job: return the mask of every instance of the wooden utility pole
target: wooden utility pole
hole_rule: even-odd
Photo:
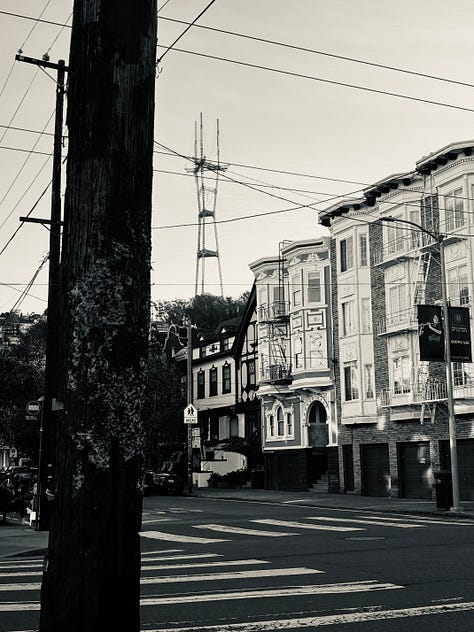
[[[152,167],[156,46],[156,0],[75,0],[70,50],[67,125],[69,138],[62,262],[63,322],[60,398],[64,406],[59,425],[54,510],[51,516],[48,556],[45,560],[41,596],[40,632],[97,632],[107,630],[139,631],[140,530],[142,501],[140,485],[143,444],[140,410],[143,394],[143,369],[147,350],[149,325]]]

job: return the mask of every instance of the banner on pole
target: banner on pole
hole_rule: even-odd
[[[450,306],[448,309],[449,335],[449,339],[451,354],[451,362],[472,363],[471,337],[470,318],[470,311],[468,307]]]
[[[425,361],[437,361],[441,362],[445,361],[444,344],[444,333],[442,319],[442,311],[441,306],[433,305],[418,305],[418,332],[420,360]]]

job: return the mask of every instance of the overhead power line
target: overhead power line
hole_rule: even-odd
[[[194,23],[190,23],[186,21],[160,15],[158,20],[171,22],[195,28],[237,37],[285,48],[318,55],[349,62],[414,76],[453,84],[468,87],[474,87],[473,83],[458,80],[425,72],[395,66],[361,59],[345,55],[314,49],[276,40],[254,36],[247,34]],[[5,11],[0,11],[1,14],[22,19],[30,20],[56,26],[71,28],[70,25],[48,20],[42,20],[31,16],[23,15]],[[163,10],[170,0],[167,0],[158,11],[158,14]]]
[[[474,112],[474,109],[444,102],[431,100],[404,94],[371,88],[364,86],[337,81],[276,68],[242,61],[185,49],[174,48],[174,51],[233,64],[245,67],[262,70],[274,73],[318,82],[382,95],[402,99],[443,107],[470,112]],[[158,45],[159,49],[165,46]]]
[[[217,0],[211,0],[208,4],[197,16],[192,22],[188,24],[184,31],[178,36],[170,46],[166,48],[165,52],[161,55],[157,61],[157,64],[159,64],[167,53],[174,48],[175,44],[184,36],[197,21],[214,3]]]

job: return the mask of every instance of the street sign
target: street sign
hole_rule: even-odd
[[[29,401],[26,406],[26,421],[36,421],[41,413],[41,409],[42,403],[39,401]]]
[[[198,416],[196,408],[191,404],[188,404],[184,410],[184,423],[187,424],[193,424],[197,423],[198,420]]]
[[[197,427],[196,428],[192,428],[192,447],[195,448],[200,448],[201,446],[201,442],[200,429],[201,428]]]

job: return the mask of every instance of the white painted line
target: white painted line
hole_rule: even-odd
[[[141,554],[142,558],[146,556],[154,555],[158,554],[179,553],[184,551],[184,549],[160,549],[162,550],[146,551],[141,552]]]
[[[146,577],[141,580],[142,585],[185,582],[220,581],[224,580],[245,579],[268,577],[283,577],[316,574],[320,574],[324,571],[302,567],[293,567],[291,568],[270,569],[256,570],[233,571],[227,572],[203,574],[170,575],[158,577]]]
[[[41,586],[41,583],[12,583],[8,584],[0,584],[0,592],[17,591],[27,591],[40,590]]]
[[[192,554],[184,555],[168,556],[164,556],[150,557],[146,559],[142,559],[142,568],[144,563],[152,562],[171,561],[179,560],[200,559],[222,557],[224,556],[220,554],[211,553],[207,554]],[[143,567],[147,569],[147,566]]]
[[[11,572],[7,572],[7,573],[0,572],[0,578],[26,577],[31,576],[41,576],[43,573],[43,571],[20,571],[12,570]],[[5,569],[0,569],[2,571]]]
[[[11,570],[19,570],[31,568],[36,568],[34,569],[41,568],[42,570],[43,564],[43,563],[18,564],[14,564],[14,566],[11,562],[7,565],[0,565],[0,571]]]
[[[159,518],[142,520],[142,525],[144,524],[159,523],[164,522],[168,522],[173,521],[173,518],[161,517],[163,518]]]
[[[267,524],[277,526],[281,526],[290,528],[294,528],[315,530],[334,531],[338,532],[361,531],[366,529],[355,527],[347,527],[329,526],[307,524],[295,521],[276,520],[270,519],[259,519],[250,521],[262,524]]]
[[[433,605],[393,610],[386,610],[308,617],[300,617],[291,619],[265,620],[241,623],[234,623],[205,626],[179,627],[154,629],[146,632],[186,632],[272,632],[280,630],[306,629],[314,629],[320,627],[375,621],[383,621],[433,615],[448,614],[455,612],[464,612],[474,610],[474,602],[464,602],[456,604]]]
[[[143,597],[140,602],[142,606],[149,606],[186,603],[265,598],[288,597],[311,595],[334,594],[402,589],[404,587],[389,583],[379,583],[375,580],[368,581],[333,583],[320,585],[298,586],[277,589],[249,590],[229,592],[219,592],[178,595],[171,597]],[[5,602],[0,604],[0,612],[29,611],[40,610],[40,602]],[[208,629],[225,629],[218,626],[212,626]],[[181,630],[197,630],[194,628],[177,628]],[[236,624],[240,626],[249,624]],[[175,627],[169,630],[176,630]],[[279,629],[275,627],[270,629]]]
[[[220,561],[195,563],[154,565],[142,567],[142,571],[160,570],[177,569],[198,568],[221,567],[238,566],[255,565],[270,564],[270,562],[256,559],[247,559],[243,560],[236,560],[226,561],[222,560]]]
[[[195,528],[203,529],[207,529],[220,532],[229,533],[245,535],[269,537],[278,537],[299,535],[295,533],[286,532],[264,531],[255,529],[243,528],[238,527],[215,524],[206,524],[204,525],[194,525]]]
[[[402,522],[396,522],[380,520],[376,520],[371,518],[367,519],[336,518],[334,517],[316,517],[312,516],[310,517],[306,517],[303,519],[310,520],[322,521],[335,522],[340,522],[355,523],[369,525],[386,526],[390,526],[398,528],[421,528],[424,526],[420,524],[410,524]]]
[[[268,589],[256,590],[249,590],[226,592],[178,595],[170,597],[145,597],[141,599],[141,605],[145,606],[214,601],[284,597],[330,594],[337,594],[359,592],[367,592],[398,589],[402,589],[404,587],[388,583],[379,583],[375,580],[371,581],[359,582],[349,582],[303,586],[294,586],[287,588]]]
[[[145,531],[139,533],[142,537],[154,539],[161,539],[166,541],[170,541],[186,543],[190,543],[209,544],[222,542],[226,542],[229,540],[221,539],[212,539],[188,536],[184,536],[167,533],[163,532],[155,531]]]
[[[175,508],[170,508],[166,511],[176,513],[202,513],[205,511],[201,509],[189,509],[178,507],[173,507]]]
[[[401,521],[405,521],[409,519],[412,522],[424,524],[438,524],[454,526],[474,526],[474,522],[465,522],[455,521],[451,518],[444,519],[430,518],[423,518],[410,515],[405,515],[402,517],[382,516],[378,516],[376,520],[388,520],[396,522]],[[356,516],[359,518],[363,518],[363,516]]]

